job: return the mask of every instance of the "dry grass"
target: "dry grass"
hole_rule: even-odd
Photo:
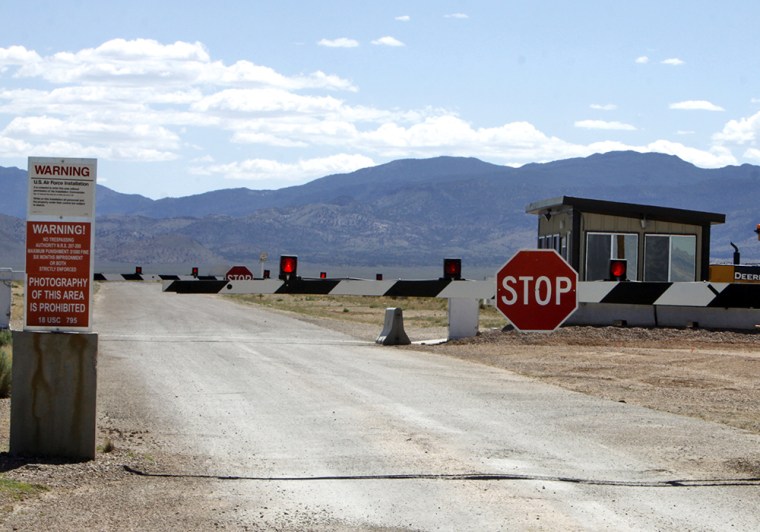
[[[399,307],[403,309],[405,326],[416,328],[446,327],[448,325],[447,300],[439,298],[355,296],[296,295],[292,294],[261,294],[254,295],[226,296],[232,297],[239,301],[296,313],[316,318],[336,319],[358,323],[382,325],[386,308]],[[481,308],[480,317],[480,328],[485,329],[504,326],[507,322],[495,308],[486,306]]]

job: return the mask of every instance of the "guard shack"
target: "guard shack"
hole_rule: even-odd
[[[709,276],[710,238],[711,225],[725,223],[725,214],[563,196],[532,203],[525,208],[527,213],[538,215],[538,249],[555,249],[578,272],[580,281],[609,280],[609,267],[611,259],[625,259],[627,263],[627,278],[632,281],[673,282],[706,281]]]

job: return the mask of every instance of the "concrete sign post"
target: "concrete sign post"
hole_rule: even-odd
[[[577,287],[578,279],[577,272],[554,250],[543,249],[539,250],[523,250],[514,255],[497,273],[496,306],[515,328],[521,331],[552,331],[559,327],[578,307]]]
[[[95,194],[98,161],[91,159],[30,157],[28,164],[28,204],[27,208],[25,309],[24,330],[13,332],[13,349],[10,452],[15,455],[51,456],[80,460],[95,458],[97,335],[90,333],[92,325],[92,289]]]

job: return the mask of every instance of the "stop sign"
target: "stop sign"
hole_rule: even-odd
[[[520,250],[498,270],[496,277],[497,286],[496,297],[496,306],[515,328],[521,331],[551,331],[556,329],[576,310],[578,303],[576,288],[578,278],[577,273],[554,249]]]
[[[227,281],[244,280],[251,280],[255,278],[248,268],[244,266],[234,266],[225,274],[225,278]]]

